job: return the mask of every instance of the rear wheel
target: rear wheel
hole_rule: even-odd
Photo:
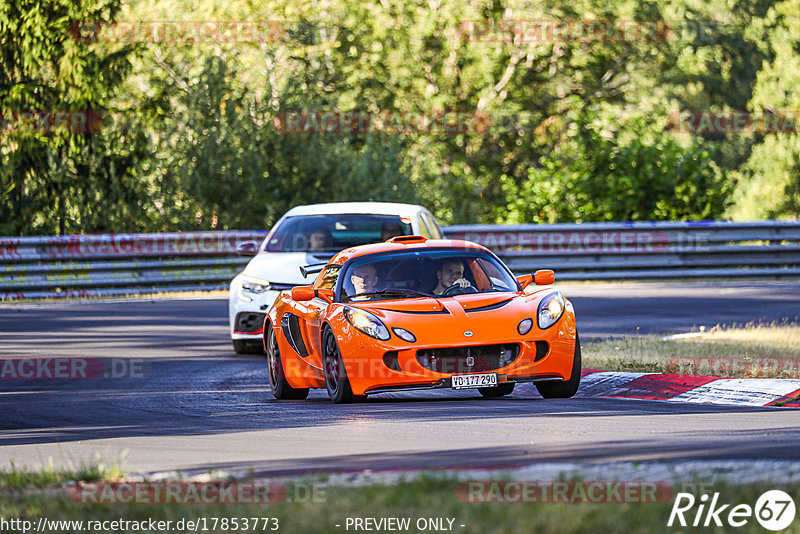
[[[286,380],[278,346],[274,330],[269,326],[266,338],[268,369],[270,387],[273,395],[277,399],[293,399],[298,400],[307,398],[309,392],[309,388],[293,388]]]
[[[331,399],[335,403],[349,403],[357,401],[362,401],[366,399],[366,395],[354,395],[352,390],[335,336],[331,329],[326,326],[323,336],[323,366],[326,388]]]
[[[498,385],[499,386],[478,388],[478,390],[483,397],[488,398],[495,398],[505,396],[510,394],[514,391],[515,383],[511,382]]]
[[[581,359],[581,352],[579,338],[576,332],[576,338],[571,376],[568,380],[562,382],[537,384],[536,387],[540,395],[544,398],[569,398],[574,396],[578,389],[580,384],[582,366]]]

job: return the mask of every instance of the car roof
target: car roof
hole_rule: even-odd
[[[387,252],[396,252],[417,250],[424,249],[455,249],[482,251],[489,251],[485,247],[469,241],[450,239],[428,239],[424,241],[418,241],[406,243],[398,242],[386,242],[363,245],[348,248],[338,253],[331,259],[329,263],[343,264],[350,259],[358,257]],[[402,236],[406,238],[411,236]]]
[[[416,214],[421,211],[427,211],[425,208],[419,205],[396,203],[372,202],[343,202],[341,203],[327,203],[297,206],[289,210],[284,216],[336,214],[347,214],[351,213],[362,214],[394,215],[403,216],[411,216]]]

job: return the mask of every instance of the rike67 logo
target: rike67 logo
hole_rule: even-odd
[[[723,526],[740,527],[745,525],[754,517],[763,528],[773,531],[785,530],[794,521],[796,513],[796,505],[791,496],[780,490],[769,490],[760,496],[753,507],[747,504],[739,504],[734,506],[720,503],[720,495],[717,491],[710,498],[708,494],[703,494],[698,500],[691,493],[678,493],[670,514],[667,526],[679,525],[685,527],[690,525],[696,527]]]

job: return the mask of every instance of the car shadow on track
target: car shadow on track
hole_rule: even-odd
[[[235,357],[221,355],[215,359],[206,357],[165,359],[151,358],[143,362],[143,374],[63,380],[51,379],[1,379],[0,385],[0,446],[142,436],[187,436],[288,428],[312,428],[351,422],[370,422],[427,423],[492,419],[552,417],[569,418],[729,413],[734,412],[775,412],[776,408],[751,408],[592,398],[542,400],[531,385],[520,385],[513,395],[498,399],[484,399],[472,391],[443,391],[391,393],[377,395],[364,404],[332,405],[323,390],[315,390],[306,401],[277,401],[272,397],[267,384],[266,365],[263,357]],[[104,367],[126,359],[101,359]]]

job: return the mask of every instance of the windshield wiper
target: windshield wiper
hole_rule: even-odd
[[[410,295],[426,297],[432,297],[433,295],[413,290],[402,288],[388,288],[383,290],[358,294],[346,297],[342,300],[346,302],[358,297],[365,297],[385,295]]]

